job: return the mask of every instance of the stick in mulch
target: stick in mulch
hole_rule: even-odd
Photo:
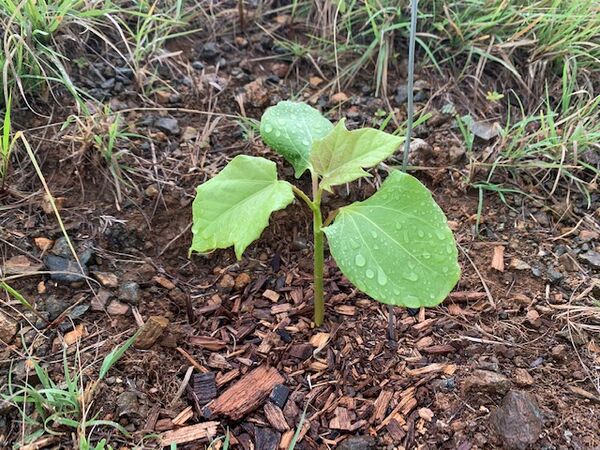
[[[411,5],[411,24],[409,42],[408,73],[408,81],[407,85],[408,91],[407,120],[407,130],[404,145],[402,168],[402,172],[406,172],[408,161],[414,114],[413,94],[414,82],[414,64],[415,42],[416,31],[417,11],[418,0],[412,0]],[[395,319],[393,306],[388,305],[388,337],[391,343],[395,345],[396,341],[395,330]]]

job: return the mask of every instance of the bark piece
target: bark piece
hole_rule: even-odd
[[[203,336],[191,336],[189,339],[189,343],[192,345],[201,347],[211,351],[218,351],[226,347],[226,343],[223,341],[215,338]]]
[[[230,387],[212,402],[207,405],[210,414],[226,416],[234,420],[239,420],[247,414],[257,408],[268,396],[275,385],[283,383],[285,380],[275,368],[266,366],[260,366],[244,376]]]
[[[280,433],[267,428],[255,427],[255,450],[277,450],[278,448],[281,437]]]
[[[296,344],[291,347],[288,353],[291,356],[297,358],[301,360],[305,360],[309,358],[313,353],[313,346],[309,344]]]
[[[505,268],[504,261],[504,250],[505,250],[504,246],[495,246],[494,249],[491,265],[492,268],[500,272],[504,272]]]
[[[284,432],[290,429],[281,409],[277,406],[271,402],[266,402],[264,406],[264,412],[267,419],[271,426],[280,432]]]
[[[375,409],[371,418],[371,423],[378,423],[382,421],[384,417],[391,400],[393,396],[393,392],[386,390],[382,390],[379,395],[374,404]]]
[[[174,430],[168,431],[162,434],[160,439],[162,447],[167,447],[173,444],[181,444],[198,440],[206,440],[211,439],[216,435],[219,422],[215,421],[211,421],[188,426]]]
[[[214,399],[216,396],[216,391],[215,375],[212,371],[207,373],[195,374],[193,375],[191,384],[193,392],[195,395],[200,406],[204,406]]]
[[[150,316],[146,322],[142,327],[139,335],[134,345],[136,348],[143,349],[150,349],[154,344],[162,335],[169,324],[169,320],[167,318],[160,316]]]

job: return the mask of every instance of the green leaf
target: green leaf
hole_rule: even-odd
[[[310,166],[309,158],[313,142],[328,135],[333,128],[332,123],[322,116],[320,112],[304,103],[283,101],[267,109],[261,118],[260,131],[261,136],[265,143],[283,156],[294,167],[296,179]]]
[[[373,167],[393,154],[403,141],[402,137],[395,136],[372,128],[364,128],[352,131],[346,130],[344,118],[338,122],[332,132],[322,139],[315,141],[310,157],[310,161],[314,169],[322,178],[320,185],[323,189],[331,191],[331,186],[347,183],[364,176],[370,176],[363,168]]]
[[[367,200],[342,207],[333,224],[323,229],[328,239],[331,252],[342,272],[354,285],[373,298],[383,303],[407,307],[434,306],[442,302],[459,280],[460,270],[457,260],[458,253],[455,241],[442,210],[435,202],[427,188],[414,177],[398,171],[393,171],[383,184],[380,190]]]
[[[190,252],[204,253],[219,248],[235,247],[236,258],[240,259],[247,246],[259,237],[268,224],[271,213],[284,208],[292,202],[294,198],[291,184],[277,180],[276,164],[263,158],[241,155],[236,157],[216,176],[197,188],[197,194],[192,206],[193,218],[193,239]]]
[[[138,337],[140,333],[139,329],[135,334],[130,337],[124,344],[115,348],[108,353],[105,357],[102,363],[99,373],[99,380],[103,379],[111,368],[120,360],[128,349],[134,344]]]

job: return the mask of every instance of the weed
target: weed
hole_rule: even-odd
[[[70,429],[76,430],[80,444],[80,449],[98,449],[111,448],[105,446],[106,442],[101,441],[94,447],[89,443],[86,429],[97,426],[108,426],[116,429],[126,436],[130,434],[121,425],[116,422],[87,417],[90,404],[99,381],[103,379],[107,373],[119,360],[134,342],[139,334],[135,334],[122,345],[115,348],[104,358],[97,380],[84,388],[84,382],[79,371],[70,368],[66,348],[63,352],[63,370],[61,383],[54,381],[47,370],[36,360],[30,358],[29,362],[35,373],[36,381],[26,380],[22,386],[15,386],[12,381],[12,370],[9,374],[7,392],[1,394],[3,400],[15,406],[20,413],[23,429],[22,443],[31,443],[45,434],[60,435]],[[76,352],[76,359],[79,360],[79,356]]]

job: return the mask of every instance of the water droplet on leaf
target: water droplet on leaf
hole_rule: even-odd
[[[271,133],[273,131],[273,127],[269,124],[265,124],[264,129],[265,132],[267,133]]]
[[[367,269],[366,272],[366,277],[370,279],[372,279],[374,278],[375,274],[371,269]]]
[[[364,267],[366,263],[366,260],[363,255],[359,254],[357,254],[355,258],[355,264],[359,267]]]
[[[387,277],[383,271],[383,270],[379,269],[377,275],[377,282],[382,286],[386,285],[388,280]]]

